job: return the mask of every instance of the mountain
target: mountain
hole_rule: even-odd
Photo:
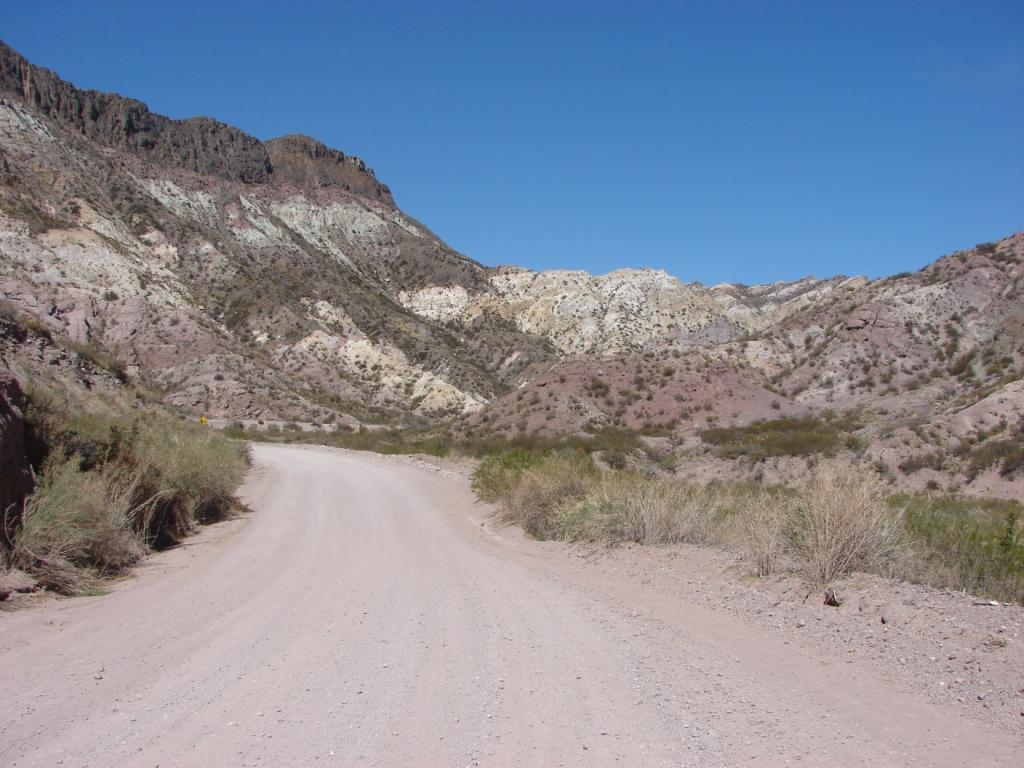
[[[77,89],[4,46],[0,48],[0,228],[3,240],[2,289],[5,299],[77,340],[108,348],[126,363],[130,374],[151,382],[169,403],[225,418],[373,421],[456,414],[479,406],[554,353],[541,339],[524,335],[500,317],[488,316],[457,334],[408,312],[396,299],[401,291],[454,283],[476,293],[486,288],[486,269],[451,249],[396,207],[389,191],[363,162],[300,135],[263,142],[208,118],[174,121],[152,113],[140,101]]]
[[[457,252],[397,205],[390,190],[362,160],[298,134],[262,141],[210,118],[169,119],[130,98],[77,88],[0,43],[0,299],[12,311],[117,365],[169,406],[227,421],[442,427],[460,437],[559,435],[609,428],[641,431],[693,465],[728,461],[700,435],[784,418],[804,422],[844,412],[864,454],[906,485],[964,486],[1006,495],[1022,476],[1011,448],[998,448],[1022,430],[1022,234],[944,257],[916,273],[878,280],[855,277],[812,278],[757,286],[688,284],[659,270],[626,269],[599,276],[564,270],[536,272],[512,266],[488,268]],[[27,368],[32,344],[0,344],[6,367]]]

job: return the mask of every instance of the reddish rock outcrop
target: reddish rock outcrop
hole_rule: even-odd
[[[25,451],[23,406],[24,396],[17,380],[7,372],[0,371],[0,511],[2,515],[3,526],[0,530],[0,545],[10,547],[12,534],[20,524],[24,500],[34,489],[35,479]]]

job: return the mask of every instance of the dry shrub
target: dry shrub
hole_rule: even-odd
[[[208,523],[225,516],[233,505],[233,493],[243,477],[247,464],[244,449],[217,433],[165,417],[155,416],[143,423],[136,423],[119,448],[116,461],[139,477],[136,500],[139,510],[134,525],[149,542],[158,546],[168,544],[185,536],[196,522]]]
[[[224,516],[233,506],[233,492],[248,465],[244,449],[221,436],[197,425],[189,425],[160,412],[120,413],[116,407],[77,408],[54,388],[36,388],[27,411],[31,452],[42,460],[37,491],[28,501],[22,530],[13,532],[16,560],[51,589],[66,593],[77,592],[94,577],[121,570],[143,554],[148,546],[169,545],[187,534],[196,521],[205,522]]]
[[[735,503],[735,518],[740,541],[745,551],[746,558],[753,574],[762,577],[770,576],[774,571],[778,561],[787,549],[786,524],[792,509],[791,499],[779,491],[761,488],[740,496]]]
[[[1003,600],[1024,600],[1024,538],[1021,508],[1016,502],[945,497],[893,497],[872,467],[843,461],[823,461],[801,489],[752,487],[748,485],[699,486],[622,471],[597,471],[586,456],[510,452],[486,458],[475,473],[474,486],[483,499],[497,501],[507,520],[517,523],[536,538],[653,544],[680,542],[741,548],[752,572],[758,576],[770,576],[783,563],[796,567],[809,582],[819,585],[857,570],[975,592]]]
[[[15,561],[38,574],[43,582],[52,588],[66,593],[75,591],[85,575],[75,569],[95,570],[101,574],[119,571],[137,560],[144,551],[143,545],[131,526],[137,485],[134,477],[112,469],[88,472],[80,470],[80,458],[57,453],[48,460],[36,491],[26,505],[23,526],[16,540]]]
[[[714,488],[686,485],[670,480],[651,479],[629,473],[606,473],[598,487],[577,512],[580,529],[588,539],[602,539],[615,542],[628,541],[644,544],[679,543],[707,544],[715,539],[721,505],[719,494]]]
[[[902,511],[888,504],[884,485],[870,469],[845,461],[821,463],[794,500],[790,520],[790,531],[794,552],[807,579],[814,584],[822,584],[855,570],[886,573],[896,553],[900,538]]]
[[[502,505],[505,517],[521,525],[530,535],[540,539],[556,538],[561,535],[562,526],[560,518],[563,506],[582,500],[595,481],[596,477],[593,465],[588,456],[552,456],[536,467],[524,471]]]

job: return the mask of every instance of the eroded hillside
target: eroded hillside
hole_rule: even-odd
[[[0,43],[0,299],[48,329],[112,359],[169,405],[194,413],[252,424],[287,421],[326,425],[438,426],[461,438],[553,436],[613,429],[640,432],[692,472],[737,474],[738,462],[706,438],[709,430],[764,429],[763,422],[843,421],[843,449],[856,450],[904,485],[1013,495],[1021,491],[1022,383],[1024,235],[941,258],[917,273],[877,280],[855,277],[813,278],[758,286],[689,284],[658,270],[626,269],[599,276],[577,271],[536,272],[512,266],[488,268],[458,253],[397,206],[391,192],[361,160],[300,135],[262,141],[209,118],[169,120],[130,98],[79,89]],[[782,474],[794,454],[742,462],[742,473],[763,475],[766,461]]]

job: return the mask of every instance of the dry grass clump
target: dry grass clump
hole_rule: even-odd
[[[521,525],[530,535],[540,539],[584,540],[652,544],[682,542],[705,544],[720,540],[720,526],[723,507],[721,491],[713,488],[693,486],[666,479],[656,480],[624,471],[598,471],[587,454],[537,454],[512,452],[485,460],[474,474],[474,487],[483,499],[498,503],[504,519]]]
[[[208,522],[225,516],[235,504],[233,494],[249,463],[245,448],[200,425],[186,423],[156,409],[129,413],[115,404],[86,413],[63,398],[57,389],[32,391],[26,413],[30,456],[35,462],[39,479],[37,490],[27,502],[20,530],[10,531],[14,549],[8,556],[23,568],[36,574],[45,586],[63,593],[78,593],[92,578],[120,571],[139,558],[149,547],[169,545],[187,534],[197,522]]]
[[[789,535],[794,555],[808,581],[815,584],[823,584],[856,570],[888,573],[900,545],[902,528],[902,511],[890,505],[884,485],[874,473],[849,461],[822,462],[792,501],[792,510],[789,514]]]
[[[775,571],[780,560],[790,547],[786,537],[786,529],[792,505],[791,498],[779,490],[759,488],[737,498],[734,515],[739,540],[743,548],[746,560],[755,576],[766,577]]]
[[[583,518],[576,521],[577,537],[618,542],[628,541],[643,544],[689,543],[708,544],[716,539],[721,518],[722,496],[717,489],[684,484],[673,480],[653,479],[630,473],[614,472],[604,474],[582,507],[575,512]]]
[[[156,417],[135,425],[121,451],[123,462],[134,468],[142,480],[146,494],[155,500],[147,513],[149,517],[140,527],[153,539],[161,537],[179,538],[187,533],[195,522],[208,523],[224,517],[233,504],[233,494],[244,474],[247,464],[246,457],[237,444],[210,430],[182,423],[169,417]]]
[[[13,559],[20,566],[35,572],[45,586],[64,593],[77,592],[90,576],[116,572],[136,561],[143,554],[145,547],[134,526],[135,500],[138,488],[137,479],[114,468],[88,472],[80,469],[80,457],[57,453],[49,458],[40,475],[39,486],[26,505],[21,532],[17,536]]]
[[[545,459],[545,455],[526,448],[517,448],[490,455],[479,464],[473,475],[472,487],[483,500],[489,502],[501,502],[509,498],[517,485],[524,471],[541,463]]]
[[[822,461],[802,486],[792,489],[740,485],[702,486],[620,470],[598,471],[586,454],[541,454],[517,450],[489,457],[477,468],[473,486],[484,500],[497,502],[506,520],[517,523],[535,538],[649,544],[687,543],[738,548],[754,576],[768,576],[782,568],[798,571],[810,584],[825,584],[857,570],[974,592],[1002,599],[1024,601],[1024,528],[1019,505],[1013,502],[986,502],[948,497],[893,497],[879,475],[869,466],[841,460]]]
[[[517,482],[502,499],[502,508],[506,518],[519,524],[531,535],[541,539],[558,538],[562,534],[564,510],[567,506],[582,500],[592,488],[597,476],[592,462],[588,456],[566,456],[556,455],[548,458],[538,465],[522,472]]]

